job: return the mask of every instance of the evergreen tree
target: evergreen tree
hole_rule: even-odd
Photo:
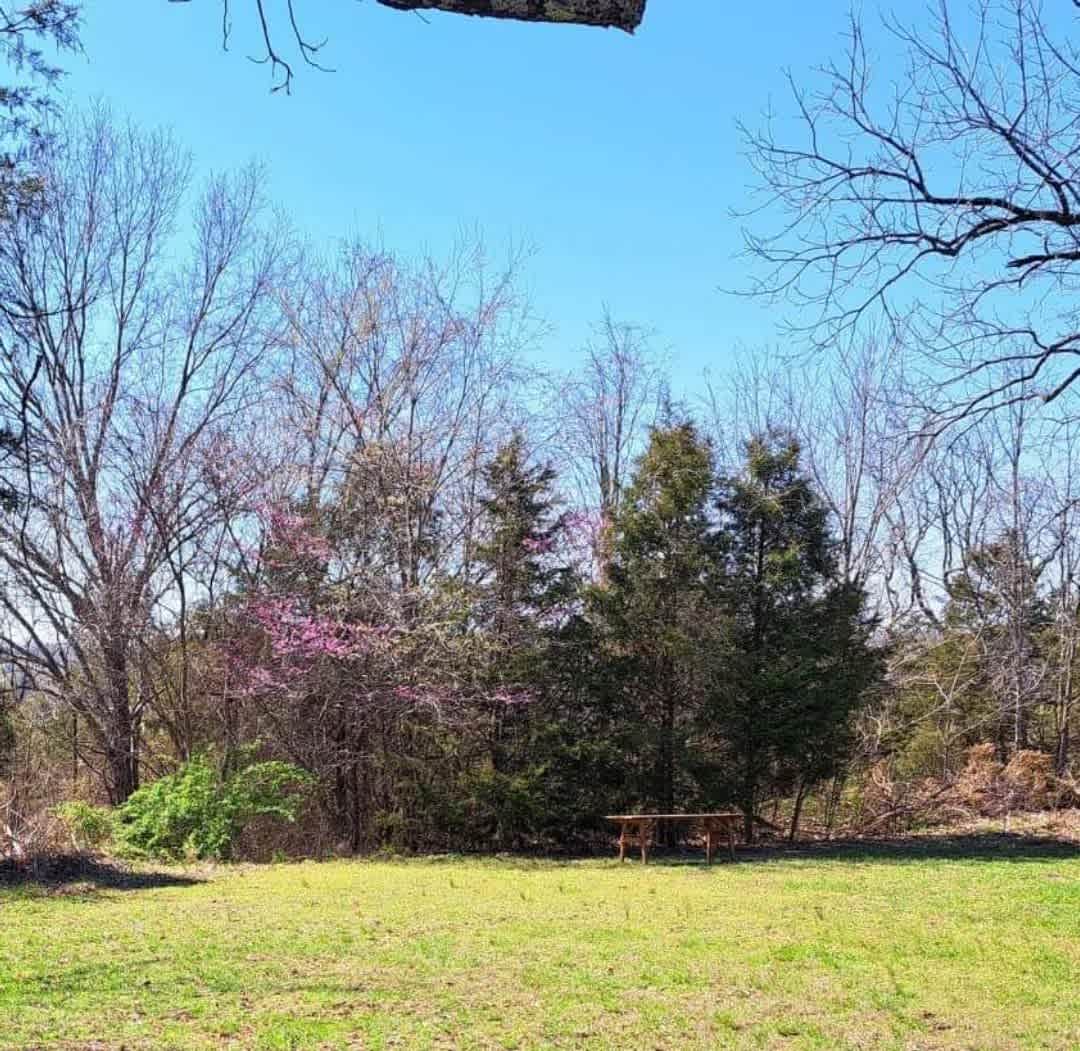
[[[720,521],[715,543],[723,574],[723,603],[729,614],[730,647],[716,673],[705,735],[712,740],[717,788],[736,800],[744,815],[747,840],[753,840],[755,810],[769,792],[794,790],[799,801],[810,786],[837,771],[851,745],[851,715],[874,672],[861,590],[840,580],[824,506],[799,466],[799,445],[785,433],[769,433],[749,440],[742,473],[720,480],[718,506]]]
[[[491,636],[507,652],[543,628],[547,619],[574,594],[575,584],[572,572],[557,558],[567,516],[557,513],[553,487],[557,473],[548,465],[529,466],[522,436],[517,434],[497,452],[482,474],[486,492],[480,503],[486,532],[475,553],[482,573],[476,611]]]
[[[474,554],[480,577],[470,609],[482,647],[476,670],[488,697],[485,741],[490,763],[470,773],[466,791],[485,805],[495,841],[505,846],[549,820],[551,775],[565,744],[564,727],[549,689],[555,657],[578,585],[575,574],[561,557],[567,516],[558,512],[554,489],[555,472],[549,465],[530,465],[523,437],[517,433],[496,454],[483,470],[482,538]]]
[[[701,702],[703,655],[711,649],[710,630],[715,618],[709,595],[712,567],[709,536],[709,504],[715,480],[711,448],[689,422],[654,430],[614,520],[612,558],[603,586],[593,590],[593,607],[601,624],[608,657],[608,687],[614,702],[627,706],[624,716],[636,739],[626,742],[637,763],[637,777],[631,791],[640,805],[656,806],[667,812],[686,804],[688,795],[696,790],[688,771],[687,743]]]

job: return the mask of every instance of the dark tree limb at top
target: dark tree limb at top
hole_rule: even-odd
[[[577,24],[619,29],[631,33],[641,24],[647,0],[377,0],[383,5],[397,10],[410,11],[436,10],[448,13],[539,22]]]
[[[631,34],[640,25],[648,0],[375,0],[383,6],[395,10],[421,14],[434,11],[453,14],[541,23],[568,24],[619,29]],[[230,42],[231,16],[236,7],[246,5],[254,12],[263,51],[261,57],[252,57],[252,61],[270,66],[275,81],[272,91],[290,93],[294,72],[290,61],[283,53],[275,30],[281,28],[285,37],[291,37],[293,47],[307,65],[326,71],[317,58],[326,41],[316,41],[306,36],[300,25],[298,10],[302,0],[285,0],[283,14],[279,12],[279,21],[288,23],[287,28],[276,25],[266,0],[220,0],[222,15],[222,42],[227,51]],[[170,3],[185,4],[192,0],[169,0]]]

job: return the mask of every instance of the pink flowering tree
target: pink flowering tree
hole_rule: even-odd
[[[458,734],[476,722],[478,712],[492,705],[511,708],[526,699],[526,692],[515,684],[488,681],[476,672],[480,647],[463,620],[459,598],[435,589],[419,598],[404,594],[390,575],[368,573],[355,551],[355,534],[335,530],[333,515],[301,514],[294,509],[271,505],[261,512],[262,536],[256,570],[243,592],[227,647],[228,692],[251,726],[271,728],[270,738],[283,744],[291,760],[320,775],[322,804],[333,828],[355,850],[365,841],[371,779],[385,763],[409,761],[399,748],[389,757],[378,755],[390,740],[431,734],[436,726]]]

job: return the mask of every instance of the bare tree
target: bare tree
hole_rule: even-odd
[[[338,259],[312,265],[308,281],[286,295],[291,362],[282,383],[282,408],[295,459],[299,501],[313,514],[324,504],[354,516],[351,527],[369,536],[368,557],[374,557],[376,533],[383,571],[393,571],[402,594],[415,593],[431,572],[467,574],[472,555],[479,467],[513,428],[518,418],[510,391],[522,377],[519,355],[532,336],[527,306],[515,290],[516,256],[501,268],[491,268],[480,240],[462,242],[446,261],[426,260],[411,264],[389,254],[353,244]]]
[[[970,741],[994,733],[994,719],[979,703],[979,695],[985,684],[985,647],[982,630],[944,633],[931,625],[920,630],[902,633],[894,640],[890,650],[888,674],[890,689],[882,692],[881,703],[864,715],[864,732],[872,735],[871,754],[880,754],[887,739],[910,739],[921,727],[932,726],[941,762],[940,776],[948,779]],[[897,708],[897,697],[920,691],[927,699],[912,716]]]
[[[595,520],[591,532],[592,555],[601,562],[604,537],[619,506],[635,458],[642,450],[649,426],[656,422],[664,392],[663,372],[652,349],[649,332],[640,326],[615,320],[607,310],[583,351],[583,361],[571,374],[555,383],[550,410],[551,444],[567,467],[568,482],[578,505]]]
[[[1077,662],[1080,657],[1080,551],[1080,533],[1077,528],[1077,513],[1080,508],[1080,480],[1077,476],[1077,434],[1070,410],[1065,408],[1065,422],[1054,430],[1042,451],[1047,470],[1044,484],[1049,512],[1043,527],[1045,558],[1044,580],[1047,586],[1047,622],[1042,646],[1049,671],[1045,700],[1050,709],[1050,748],[1053,752],[1055,768],[1059,775],[1067,774],[1080,706],[1077,702]],[[1075,399],[1080,393],[1074,390],[1064,397]]]
[[[1075,731],[1075,723],[1080,706],[1077,697],[1080,654],[1080,590],[1077,579],[1078,561],[1076,526],[1076,502],[1074,498],[1062,511],[1060,522],[1060,542],[1057,546],[1056,585],[1052,595],[1052,624],[1050,629],[1052,678],[1052,724],[1054,765],[1058,775],[1064,775],[1068,770]]]
[[[1045,616],[1043,606],[1060,536],[1060,510],[1045,474],[1043,458],[1054,453],[1046,429],[1022,398],[941,448],[925,462],[922,477],[913,490],[923,506],[913,516],[922,523],[917,553],[911,540],[894,535],[894,541],[908,544],[913,556],[909,569],[914,603],[936,630],[955,640],[965,635],[979,639],[979,661],[983,685],[996,704],[996,735],[1002,752],[1027,748],[1032,714],[1044,702],[1048,667],[1037,638]]]
[[[22,513],[0,519],[1,605],[11,626],[4,644],[38,688],[73,706],[88,725],[110,799],[121,802],[137,787],[140,722],[151,696],[139,673],[141,647],[172,583],[168,567],[221,510],[212,486],[213,439],[250,397],[260,361],[275,344],[273,289],[284,243],[279,232],[262,232],[260,174],[256,169],[211,181],[191,212],[192,244],[186,262],[172,263],[183,243],[178,226],[189,181],[188,158],[167,136],[114,127],[107,113],[97,112],[61,128],[43,160],[47,193],[40,214],[21,216],[0,248],[0,281],[12,292],[11,307],[0,323],[0,397],[9,411],[28,389],[27,434],[16,469],[31,482]],[[32,388],[27,381],[33,369],[41,372]]]
[[[743,460],[747,437],[775,430],[792,431],[792,386],[789,382],[792,371],[800,368],[790,357],[773,347],[752,351],[740,351],[731,370],[717,374],[708,369],[704,377],[704,395],[701,401],[701,407],[719,463],[732,469]]]
[[[833,521],[844,579],[865,586],[881,572],[880,554],[887,515],[918,468],[923,451],[921,443],[910,435],[897,413],[900,381],[897,371],[898,350],[889,343],[864,340],[840,351],[829,369],[815,369],[811,378],[797,373],[790,385],[794,425],[805,450],[805,459]]]
[[[748,248],[766,267],[755,291],[788,298],[800,313],[794,327],[824,347],[875,315],[884,317],[912,353],[925,353],[937,428],[1023,397],[1054,401],[1080,374],[1080,311],[1077,306],[1080,215],[1080,54],[1071,36],[1076,11],[1051,23],[1040,0],[978,0],[973,14],[941,0],[924,29],[885,21],[886,40],[906,54],[906,64],[891,84],[875,78],[863,26],[852,18],[844,57],[818,70],[819,87],[809,90],[790,77],[803,137],[797,142],[770,120],[762,131],[743,130],[767,203],[783,217],[775,230],[747,232]]]
[[[880,584],[888,516],[917,472],[926,444],[910,432],[903,410],[905,398],[899,348],[885,338],[860,337],[837,349],[826,363],[799,355],[759,352],[741,361],[724,385],[708,378],[705,405],[716,445],[726,462],[736,463],[747,436],[779,428],[799,439],[802,457],[829,512],[844,580],[861,585]]]

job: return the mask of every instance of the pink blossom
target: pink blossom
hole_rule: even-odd
[[[491,700],[510,706],[532,703],[536,698],[528,689],[516,688],[501,688],[495,691],[491,696]]]
[[[272,560],[273,565],[286,565],[293,560],[310,560],[323,565],[331,561],[332,549],[329,541],[316,530],[311,522],[304,516],[275,507],[263,508],[262,515],[267,532],[273,545],[281,549],[284,555]]]
[[[567,513],[563,520],[567,533],[574,538],[583,538],[592,543],[598,535],[605,527],[606,523],[602,514],[594,510],[578,510]]]
[[[248,615],[265,632],[275,657],[295,663],[308,663],[320,657],[348,660],[365,655],[388,633],[388,628],[348,622],[328,614],[306,612],[297,598],[259,596],[248,604]]]

